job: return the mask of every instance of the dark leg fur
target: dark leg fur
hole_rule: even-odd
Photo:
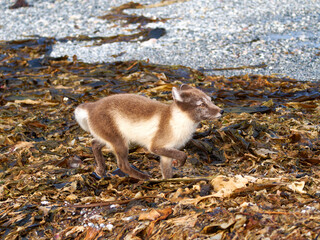
[[[176,160],[176,166],[179,167],[183,166],[185,164],[187,157],[187,156],[184,152],[174,149],[158,148],[154,148],[153,147],[152,152],[158,155],[167,157]]]
[[[102,153],[102,148],[106,145],[96,140],[93,140],[92,143],[92,150],[95,158],[96,166],[95,170],[96,174],[100,177],[102,177],[105,175],[105,171],[106,167],[105,160]]]
[[[186,161],[187,157],[187,155],[183,152],[175,149],[159,148],[153,147],[152,152],[156,154],[161,156],[160,165],[162,176],[164,179],[168,178],[172,178],[173,174],[172,168],[172,164],[173,164],[178,167],[180,167],[184,165]]]
[[[137,179],[144,180],[149,179],[149,176],[148,175],[136,170],[130,166],[130,165],[128,161],[128,147],[125,146],[125,144],[117,144],[116,148],[114,145],[115,156],[116,154],[117,159],[117,163],[120,170],[127,174],[131,177]]]
[[[122,145],[120,149],[119,144],[117,148],[118,149],[114,149],[116,157],[117,157],[117,162],[119,169],[130,176],[130,177],[143,180],[145,179],[149,179],[149,176],[132,168],[129,163],[128,160],[128,148],[123,145]],[[102,177],[105,175],[105,171],[106,167],[105,160],[102,154],[102,148],[106,145],[102,143],[101,143],[97,140],[93,140],[92,143],[92,148],[95,159],[96,165],[95,172],[98,177]]]

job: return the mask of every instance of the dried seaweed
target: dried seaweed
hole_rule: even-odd
[[[49,58],[48,53],[55,39],[41,38],[21,41],[1,42],[0,57],[0,234],[2,239],[206,239],[317,239],[320,233],[319,174],[320,153],[319,124],[320,107],[319,82],[301,82],[297,80],[272,76],[247,75],[228,78],[221,76],[206,76],[196,70],[181,66],[169,66],[153,64],[141,61],[88,64],[80,62],[74,57],[72,62],[66,58]],[[126,92],[137,93],[165,102],[171,102],[171,88],[182,83],[190,84],[202,89],[213,97],[216,104],[227,110],[224,118],[215,122],[202,122],[192,141],[184,148],[189,157],[185,166],[175,170],[175,179],[161,180],[158,157],[136,146],[130,150],[130,162],[141,170],[148,172],[155,180],[140,182],[133,179],[112,175],[117,168],[113,155],[106,150],[104,154],[110,176],[97,181],[92,175],[94,161],[90,146],[90,136],[79,128],[73,118],[73,110],[79,103],[95,100],[107,95]]]

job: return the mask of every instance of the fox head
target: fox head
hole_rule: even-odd
[[[173,86],[172,92],[173,98],[177,106],[182,110],[188,113],[188,114],[195,122],[199,122],[203,120],[212,120],[216,118],[220,118],[224,111],[213,103],[210,97],[200,90],[190,86],[186,85],[181,85],[180,90],[174,87]]]

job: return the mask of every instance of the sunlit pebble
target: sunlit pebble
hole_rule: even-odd
[[[71,168],[79,168],[80,164],[79,163],[75,163],[73,161],[70,165]]]
[[[95,225],[93,223],[89,222],[88,225],[90,227],[94,227]]]
[[[305,209],[302,210],[301,213],[314,212],[318,210],[314,207],[306,206],[305,206]]]
[[[48,201],[41,201],[42,206],[43,205],[47,205],[51,203]]]
[[[94,215],[89,217],[89,219],[100,219],[103,217],[100,215],[96,214]]]
[[[131,217],[126,217],[122,219],[125,221],[130,221],[134,219],[134,216],[129,216]]]
[[[244,207],[250,207],[256,205],[249,202],[245,202],[243,203],[239,206],[243,208]]]
[[[69,145],[73,146],[74,145],[76,140],[74,139],[71,141],[70,141]]]
[[[156,45],[157,41],[157,39],[153,38],[152,38],[147,41],[142,42],[141,45],[141,46],[146,47],[155,47],[157,46],[158,48],[158,45]]]
[[[81,19],[82,16],[80,14],[77,14],[69,16],[69,19],[74,20]]]
[[[109,231],[113,231],[112,230],[114,226],[113,225],[109,223],[109,224],[106,225],[106,227]]]

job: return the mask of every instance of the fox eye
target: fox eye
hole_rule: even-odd
[[[196,106],[201,107],[201,108],[206,107],[206,103],[204,101],[200,100],[199,100],[196,102]]]
[[[196,100],[196,105],[199,106],[204,103],[200,100],[198,100],[197,102]]]

